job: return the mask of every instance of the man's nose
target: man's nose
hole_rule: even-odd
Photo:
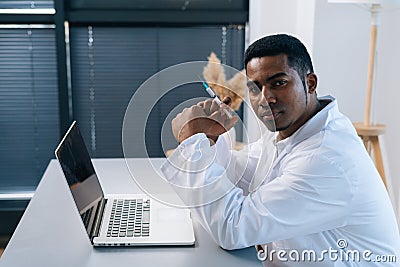
[[[263,86],[262,89],[260,96],[259,105],[262,106],[267,106],[273,103],[276,103],[276,100],[274,95],[271,91],[267,86]]]

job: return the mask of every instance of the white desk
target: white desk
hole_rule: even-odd
[[[262,266],[261,262],[257,260],[255,249],[251,247],[243,250],[225,251],[215,244],[210,237],[199,224],[194,221],[196,245],[187,247],[131,247],[93,248],[86,233],[58,163],[52,159],[35,193],[5,251],[0,261],[0,267],[36,266],[40,267],[49,266],[53,267],[58,266],[78,267],[83,266],[158,266],[165,267],[172,266],[176,267],[215,266]],[[123,159],[95,159],[93,161],[101,182],[106,194],[119,193],[136,193],[141,191],[130,176],[126,165]],[[157,167],[164,159],[151,159]],[[137,167],[146,166],[141,163],[142,159],[137,159]],[[141,170],[144,174],[147,170]]]

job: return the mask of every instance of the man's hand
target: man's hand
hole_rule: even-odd
[[[239,118],[236,115],[229,119],[223,110],[223,108],[229,109],[228,105],[222,104],[220,108],[214,101],[210,100],[200,102],[196,105],[186,108],[172,120],[172,131],[176,140],[180,143],[192,135],[199,133],[205,133],[208,138],[215,142],[219,138],[217,137],[232,128]],[[229,99],[224,99],[225,103],[229,103]]]

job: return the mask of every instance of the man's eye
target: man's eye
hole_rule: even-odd
[[[248,89],[250,93],[255,94],[259,93],[260,91],[260,89],[255,85],[250,85],[252,86],[248,86]]]
[[[281,80],[274,82],[272,85],[275,87],[281,87],[286,85],[287,84],[287,80]]]

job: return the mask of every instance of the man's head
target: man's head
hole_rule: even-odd
[[[306,48],[301,41],[294,37],[289,35],[283,34],[277,34],[264,37],[256,41],[248,47],[245,53],[244,58],[244,64],[247,71],[247,63],[252,59],[257,57],[272,56],[283,54],[287,55],[289,66],[294,68],[302,79],[302,82],[306,91],[305,79],[302,78],[307,74],[314,71],[312,62],[309,54]]]
[[[278,34],[262,38],[253,43],[245,52],[245,67],[249,80],[248,84],[250,100],[253,108],[258,116],[266,125],[271,130],[280,132],[281,138],[285,138],[291,135],[316,113],[319,105],[316,95],[317,78],[313,71],[311,59],[304,45],[297,39],[291,36],[282,34]]]

